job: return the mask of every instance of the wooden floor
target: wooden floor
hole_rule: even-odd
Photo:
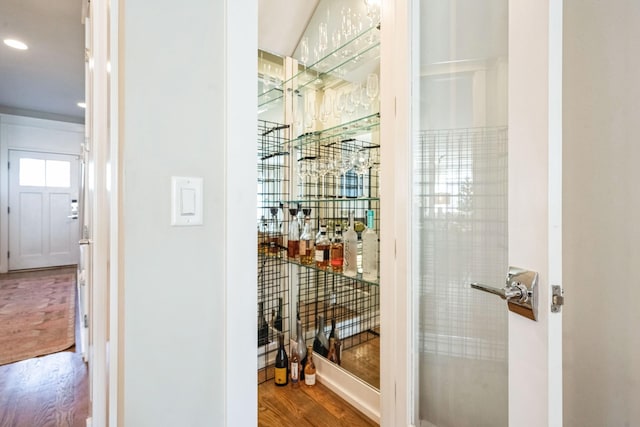
[[[89,385],[87,368],[80,354],[75,352],[75,347],[70,350],[0,366],[0,427],[84,427],[89,413]],[[12,273],[0,276],[15,278],[40,276],[62,271],[75,271],[75,267]]]
[[[369,419],[322,384],[318,383],[311,387],[302,384],[295,388],[290,385],[278,388],[272,380],[258,385],[258,426],[268,427],[293,426],[333,427],[338,426],[377,426],[378,424]]]

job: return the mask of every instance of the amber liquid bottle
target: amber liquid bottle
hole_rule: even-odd
[[[285,386],[288,384],[289,374],[288,370],[289,368],[289,363],[287,354],[284,345],[284,336],[281,332],[278,336],[279,347],[276,354],[275,363],[275,384],[278,386]]]
[[[338,364],[338,359],[336,349],[336,345],[335,338],[330,338],[329,343],[329,352],[327,357],[330,362]]]
[[[303,232],[300,237],[299,243],[299,247],[300,259],[301,264],[308,265],[312,264],[314,260],[314,250],[311,227],[310,220],[308,215],[305,220],[305,224]]]
[[[339,273],[343,271],[344,254],[344,250],[341,227],[338,223],[335,229],[335,235],[333,241],[331,245],[330,256],[330,264],[333,271]]]
[[[307,346],[307,360],[305,368],[305,383],[307,386],[311,386],[315,385],[316,381],[316,369],[315,365],[313,361],[313,355],[312,357],[313,351],[312,346]]]
[[[316,241],[315,246],[315,261],[316,267],[326,270],[329,266],[330,258],[331,242],[327,236],[326,226],[321,224],[320,229],[320,233]]]
[[[301,366],[298,358],[297,349],[293,349],[292,352],[291,362],[290,369],[290,378],[292,387],[299,387],[300,375],[300,370]]]

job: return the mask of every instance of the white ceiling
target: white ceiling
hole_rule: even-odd
[[[6,113],[80,122],[84,121],[84,111],[76,104],[84,99],[84,27],[81,20],[83,0],[0,0],[0,111]],[[292,55],[317,5],[320,0],[259,0],[259,49],[282,56]],[[30,48],[25,51],[19,51],[8,47],[1,42],[4,38],[15,38],[24,41]]]
[[[292,55],[314,12],[320,0],[259,0],[258,45],[259,49],[283,57]]]
[[[78,102],[84,100],[84,27],[81,21],[82,0],[0,0],[0,108],[0,112],[19,114],[70,121],[82,122],[84,118],[84,110],[77,106]],[[6,38],[15,38],[25,42],[30,47],[25,52],[9,48],[1,41]]]

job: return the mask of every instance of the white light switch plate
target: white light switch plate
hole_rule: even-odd
[[[199,177],[171,177],[171,226],[190,226],[203,224],[203,178]]]

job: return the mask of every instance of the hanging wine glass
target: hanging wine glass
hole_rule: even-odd
[[[318,29],[318,50],[321,57],[324,57],[328,47],[328,30],[326,22],[320,22]]]
[[[351,47],[347,43],[351,39],[353,30],[352,19],[352,13],[350,7],[343,7],[341,12],[342,18],[341,22],[342,34],[343,42],[345,45],[342,52],[342,56],[345,57],[351,55]]]
[[[321,198],[326,196],[326,176],[329,171],[329,163],[327,158],[318,158],[316,161],[316,166],[317,172],[319,176],[322,180],[322,193],[318,196]]]
[[[372,104],[370,99],[367,94],[367,90],[366,87],[362,87],[360,91],[360,102],[365,112],[368,112]]]
[[[342,113],[345,109],[346,101],[346,97],[344,93],[345,92],[340,92],[336,97],[334,104],[334,115],[340,122],[342,117]]]
[[[367,173],[370,166],[369,159],[369,155],[368,150],[360,150],[355,152],[352,161],[353,167],[362,183],[361,185],[361,189],[358,197],[362,198],[365,197],[364,188],[364,175]]]
[[[300,188],[299,195],[299,196],[302,200],[305,196],[304,194],[305,184],[305,179],[308,175],[308,170],[309,166],[306,160],[302,159],[298,161],[297,168],[297,174],[301,181],[299,188]]]
[[[361,91],[362,85],[359,83],[354,83],[350,95],[351,100],[354,106],[354,111],[357,112],[359,107],[361,103]]]
[[[342,181],[343,185],[342,193],[342,197],[345,198],[347,197],[346,190],[346,174],[352,167],[352,161],[350,155],[346,152],[339,161],[338,166],[339,171],[343,178]]]
[[[315,180],[316,186],[316,198],[319,194],[319,173],[317,167],[317,160],[311,160],[311,159],[307,161],[309,164],[307,172],[307,176],[312,179]]]

